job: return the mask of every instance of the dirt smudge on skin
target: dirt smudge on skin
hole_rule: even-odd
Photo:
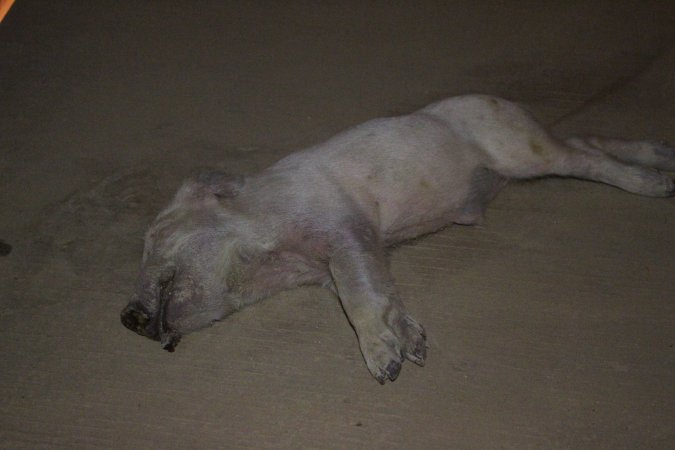
[[[536,141],[531,139],[528,144],[533,153],[541,156],[545,153],[545,149],[544,148],[541,144]]]

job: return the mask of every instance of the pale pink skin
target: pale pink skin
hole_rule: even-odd
[[[122,314],[123,324],[140,334],[161,341],[163,347],[172,351],[182,335],[203,328],[235,311],[279,291],[305,284],[321,284],[337,294],[357,335],[369,371],[380,382],[396,379],[405,358],[422,366],[427,353],[423,328],[409,315],[397,295],[382,251],[385,246],[437,230],[451,223],[471,224],[481,221],[486,204],[509,180],[554,175],[577,177],[607,183],[637,194],[660,197],[674,195],[673,180],[657,170],[675,170],[675,149],[662,143],[590,137],[556,140],[519,106],[499,98],[482,95],[469,95],[442,100],[410,115],[372,120],[341,133],[323,143],[288,156],[267,169],[250,177],[234,177],[211,171],[184,183],[169,206],[159,214],[147,234],[138,288]]]

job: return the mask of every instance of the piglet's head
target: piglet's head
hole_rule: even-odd
[[[146,234],[140,276],[133,296],[121,314],[121,321],[129,329],[143,336],[160,341],[163,348],[172,352],[183,334],[202,328],[238,309],[238,300],[226,286],[235,239],[233,222],[237,220],[232,210],[232,203],[245,183],[244,177],[232,177],[219,172],[207,172],[185,182],[179,190],[170,205],[158,215]]]

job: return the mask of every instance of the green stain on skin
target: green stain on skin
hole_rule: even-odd
[[[542,155],[546,152],[545,151],[544,147],[539,143],[534,140],[531,139],[529,142],[529,146],[533,153],[538,155]]]
[[[240,264],[233,264],[230,269],[226,276],[226,283],[228,290],[235,292],[240,292],[243,287],[244,278],[245,278],[244,266]]]

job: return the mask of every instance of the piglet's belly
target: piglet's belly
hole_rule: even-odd
[[[385,241],[392,243],[435,231],[453,222],[467,223],[466,211],[466,193],[462,190],[458,192],[438,192],[433,195],[426,193],[417,193],[417,195],[407,195],[402,198],[388,198],[380,207],[380,228]]]

